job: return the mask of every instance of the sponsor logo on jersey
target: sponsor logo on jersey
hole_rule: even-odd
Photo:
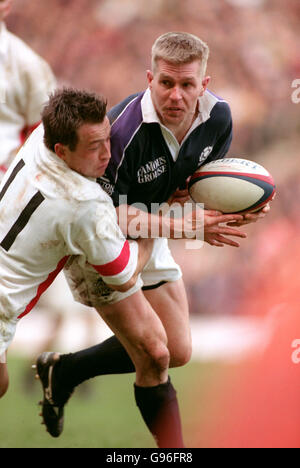
[[[111,197],[114,191],[115,186],[109,181],[110,180],[104,177],[102,177],[98,179],[98,181],[103,190]]]
[[[213,149],[213,146],[207,146],[202,152],[199,158],[198,168],[199,167],[203,164],[203,163],[208,157],[211,153]]]
[[[160,157],[153,161],[150,161],[144,165],[145,166],[140,167],[137,173],[138,183],[141,184],[151,182],[159,177],[167,171],[167,161],[165,157]]]

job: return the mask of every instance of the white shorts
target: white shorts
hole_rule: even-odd
[[[64,272],[75,301],[90,307],[99,307],[105,305],[116,303],[130,296],[142,288],[143,290],[153,289],[166,282],[173,282],[179,280],[182,276],[181,269],[173,258],[169,248],[167,239],[155,239],[151,257],[137,281],[134,287],[124,293],[116,291],[107,286],[95,269],[88,264],[83,267],[79,265],[78,261],[79,257],[71,257],[64,268]]]

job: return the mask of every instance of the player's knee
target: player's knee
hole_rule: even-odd
[[[166,344],[160,341],[159,341],[146,345],[142,345],[144,356],[142,365],[149,370],[150,370],[158,375],[165,371],[169,366],[170,358],[170,354]]]
[[[170,358],[170,354],[168,349],[166,345],[162,344],[161,343],[152,355],[152,358],[155,366],[158,370],[163,372],[164,371],[169,367]]]
[[[192,354],[192,346],[190,342],[185,345],[175,347],[177,348],[171,352],[170,359],[170,367],[180,367],[185,365],[191,360]]]

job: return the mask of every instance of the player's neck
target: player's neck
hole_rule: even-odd
[[[189,131],[194,122],[197,117],[198,113],[198,111],[196,111],[193,115],[189,116],[182,122],[180,126],[177,126],[167,125],[167,127],[173,134],[177,140],[180,145],[184,139],[186,135]]]

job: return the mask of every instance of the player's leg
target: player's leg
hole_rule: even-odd
[[[150,304],[145,299],[140,290],[133,295],[123,300],[116,304],[103,306],[97,310],[99,314],[118,338],[130,357],[134,365],[136,372],[136,384],[140,386],[151,386],[158,385],[167,381],[169,362],[169,354],[167,346],[167,336],[160,320],[153,310]]]
[[[170,367],[176,367],[185,365],[191,359],[192,347],[189,319],[189,310],[185,287],[182,278],[179,280],[165,283],[158,288],[143,290],[145,296],[162,322],[167,334],[168,340],[168,347],[170,354]]]
[[[140,290],[132,296],[114,305],[100,308],[98,312],[108,325],[125,348],[133,362],[136,370],[135,395],[136,403],[147,426],[157,442],[158,447],[163,448],[171,447],[180,448],[184,446],[182,437],[181,424],[176,393],[168,376],[169,356],[167,345],[167,335],[159,318]]]
[[[169,354],[167,346],[167,337],[163,326],[159,318],[140,290],[131,296],[115,304],[101,307],[98,312],[115,334],[123,348],[127,353],[136,370],[135,399],[145,422],[160,447],[183,447],[180,417],[176,393],[168,376]],[[52,426],[54,436],[61,434],[63,413],[57,395],[54,390],[60,385],[64,377],[63,362],[58,359],[54,364],[49,372],[51,376],[51,389],[52,405],[59,408],[54,422],[55,413],[52,419],[43,413],[45,423],[48,428]]]
[[[143,274],[146,284],[143,292],[160,318],[167,333],[169,350],[171,358],[170,367],[174,367],[185,364],[189,360],[191,353],[191,341],[188,314],[188,305],[180,268],[173,260],[166,241],[162,239],[156,242],[153,257],[147,266]],[[104,342],[78,352],[62,355],[60,360],[61,372],[61,384],[69,391],[86,380],[101,375],[135,372],[134,365],[126,350],[116,336],[112,336]],[[96,296],[89,288],[89,284],[94,284],[95,280],[92,276],[97,275],[93,269],[80,268],[75,259],[66,272],[68,281],[71,287],[75,299],[87,305],[102,306],[106,304],[116,304],[122,300],[124,294],[113,291],[99,278],[97,282],[97,292]],[[161,283],[163,279],[163,285],[156,287]]]
[[[5,353],[0,356],[0,398],[3,397],[7,390],[8,389],[9,381],[7,366],[6,359],[6,353]]]

